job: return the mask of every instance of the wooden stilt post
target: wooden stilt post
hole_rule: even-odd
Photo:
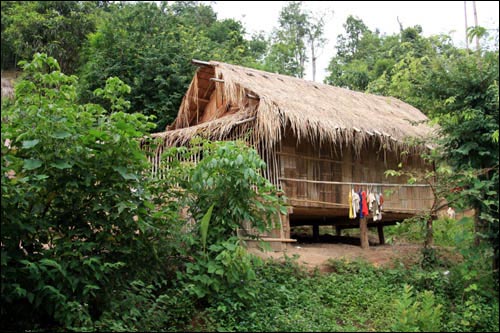
[[[319,239],[319,225],[317,224],[313,224],[313,239],[316,241],[320,240]]]
[[[385,244],[385,240],[383,230],[383,225],[377,225],[378,234],[379,240],[379,244],[381,245]]]
[[[361,248],[365,249],[369,248],[368,235],[367,218],[365,217],[361,218],[360,219],[360,234]]]
[[[288,239],[291,237],[290,218],[289,219],[290,214],[288,213],[286,214],[280,214],[281,223],[283,232],[283,236]]]
[[[340,237],[341,235],[341,233],[342,229],[338,226],[336,226],[336,236]]]

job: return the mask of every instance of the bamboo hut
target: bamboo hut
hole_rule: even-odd
[[[279,249],[294,240],[290,238],[290,227],[311,224],[315,238],[321,225],[330,225],[335,228],[338,235],[346,228],[361,228],[360,246],[368,247],[367,227],[377,227],[380,243],[384,243],[383,228],[428,209],[434,197],[426,184],[408,184],[404,177],[387,178],[384,172],[388,169],[397,169],[400,161],[418,170],[429,168],[420,157],[420,152],[427,148],[414,140],[423,139],[432,133],[432,128],[424,123],[429,119],[417,109],[395,98],[372,95],[296,78],[214,61],[207,62],[192,60],[198,68],[180,106],[177,117],[165,132],[152,134],[162,142],[152,160],[152,172],[159,176],[164,171],[159,156],[165,147],[187,144],[196,134],[214,140],[226,140],[243,139],[257,150],[268,167],[262,172],[266,178],[285,193],[289,207],[287,216],[281,216],[281,227],[264,237]],[[349,194],[365,191],[384,195],[382,219],[374,218],[375,213],[364,217],[349,218]]]

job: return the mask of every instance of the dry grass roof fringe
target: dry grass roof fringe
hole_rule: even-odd
[[[189,127],[189,121],[199,114],[198,99],[199,82],[198,77],[199,69],[194,77],[182,102],[177,118],[169,128],[174,129],[152,135],[163,139],[166,146],[185,144],[192,138],[198,135],[214,140],[223,140],[236,126],[252,127],[255,142],[264,141],[266,146],[271,147],[284,137],[286,127],[290,128],[298,140],[307,140],[320,145],[327,142],[353,146],[357,152],[372,139],[377,139],[385,149],[400,151],[409,150],[414,154],[426,149],[425,145],[415,143],[415,139],[422,140],[435,135],[435,128],[427,124],[428,118],[416,108],[395,98],[368,94],[296,78],[214,61],[210,61],[208,66],[213,68],[214,77],[224,80],[223,89],[226,106],[238,106],[238,112],[230,114],[224,114],[219,118]],[[260,99],[256,107],[249,107],[245,104],[248,93]],[[243,122],[251,117],[255,117],[255,121]]]

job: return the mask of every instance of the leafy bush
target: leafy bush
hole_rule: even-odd
[[[148,190],[148,181],[143,172],[147,164],[145,156],[139,147],[138,139],[154,126],[142,115],[116,112],[108,116],[106,110],[94,104],[79,105],[76,100],[77,77],[61,74],[57,60],[38,53],[30,63],[23,63],[25,78],[15,86],[16,99],[12,105],[2,109],[2,189],[1,236],[2,300],[1,305],[2,327],[12,329],[32,329],[38,327],[64,327],[68,329],[89,328],[101,314],[114,290],[122,287],[137,275],[147,276],[150,281],[161,273],[140,271],[144,264],[151,269],[159,265],[159,252],[161,248],[155,240],[170,236],[165,226],[169,216],[164,216],[163,222],[152,217],[151,195]],[[129,89],[116,78],[109,78],[107,87],[100,92],[105,96],[114,96]],[[114,111],[126,108],[126,101],[115,97],[112,101]]]
[[[441,326],[442,304],[436,304],[436,300],[432,291],[425,291],[414,296],[411,285],[405,285],[402,296],[395,301],[396,305],[396,312],[395,316],[397,319],[395,324],[391,327],[392,331],[401,332],[436,332],[441,330]]]
[[[254,290],[255,269],[259,264],[259,259],[249,255],[237,234],[237,229],[251,226],[261,233],[279,225],[279,213],[283,212],[283,199],[276,196],[276,189],[260,174],[265,164],[254,149],[248,147],[242,142],[211,142],[198,139],[192,142],[193,147],[190,151],[183,148],[172,148],[166,155],[174,159],[170,164],[169,176],[174,178],[166,180],[166,185],[177,183],[182,190],[176,195],[180,205],[188,207],[189,217],[197,223],[191,223],[183,237],[183,242],[187,245],[180,254],[193,259],[185,264],[185,271],[178,272],[178,276],[188,294],[200,300],[219,300],[221,312],[228,308],[238,309],[256,298]],[[189,162],[191,155],[200,153],[204,156],[196,165]],[[224,298],[233,297],[233,303],[224,303]]]

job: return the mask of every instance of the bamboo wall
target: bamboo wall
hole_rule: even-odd
[[[407,213],[415,213],[427,210],[432,205],[433,199],[431,188],[423,184],[408,185],[406,177],[386,177],[384,172],[388,169],[398,170],[398,165],[401,161],[407,167],[423,170],[430,167],[424,165],[422,160],[416,156],[406,157],[403,162],[396,153],[380,149],[376,142],[371,142],[361,150],[360,154],[356,154],[352,148],[348,146],[341,147],[330,144],[314,145],[304,141],[297,144],[297,139],[289,133],[282,143],[280,149],[277,153],[279,157],[280,171],[279,179],[290,204],[294,207],[301,207],[330,208],[332,215],[346,215],[348,206],[348,194],[351,189],[380,192],[384,195],[384,211]]]

